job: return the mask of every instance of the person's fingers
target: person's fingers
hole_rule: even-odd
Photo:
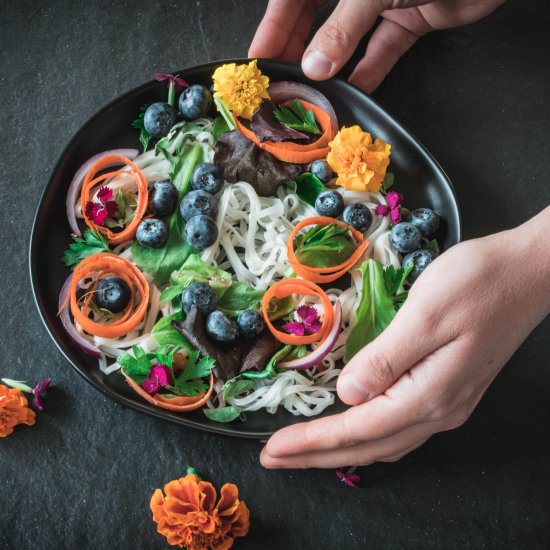
[[[380,396],[365,404],[351,408],[342,413],[283,428],[271,436],[266,445],[266,450],[271,457],[280,457],[317,451],[350,447],[368,441],[386,438],[424,420],[422,399],[412,394],[407,398],[403,398],[399,402],[384,395]]]
[[[432,305],[426,305],[426,297],[423,293],[419,300],[411,295],[389,326],[373,341],[358,352],[348,363],[338,377],[337,388],[339,397],[348,405],[359,405],[383,393],[404,373],[435,350],[449,342],[450,336],[438,323],[438,310]]]
[[[310,12],[313,16],[314,6],[307,0],[270,0],[264,16],[259,25],[249,49],[248,54],[249,58],[275,58],[279,57],[284,53],[287,46],[293,35],[296,26],[304,15]]]
[[[278,58],[284,61],[289,61],[299,63],[304,52],[306,39],[309,33],[314,17],[314,10],[304,8],[300,17],[296,24],[283,52]]]
[[[422,423],[408,428],[390,437],[378,440],[361,443],[352,447],[341,449],[333,449],[280,457],[271,455],[266,445],[260,455],[261,464],[267,468],[334,468],[342,466],[352,466],[367,465],[377,461],[385,461],[388,457],[401,456],[419,446],[429,438],[436,430],[431,423]]]
[[[366,51],[365,57],[358,63],[349,79],[349,82],[369,93],[375,90],[384,79],[400,58],[418,39],[418,35],[397,23],[391,20],[383,19],[370,38]]]
[[[399,460],[424,444],[431,437],[427,437],[415,443],[409,447],[394,454],[388,456],[382,457],[377,461],[381,462],[395,462]]]
[[[366,2],[359,0],[340,0],[330,17],[317,32],[308,46],[302,60],[302,68],[306,76],[314,80],[322,80],[327,79],[335,75],[351,57],[361,39],[371,28],[380,14],[389,4],[387,0],[373,0]]]

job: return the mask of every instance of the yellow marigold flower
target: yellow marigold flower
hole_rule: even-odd
[[[214,95],[220,99],[229,110],[233,111],[236,115],[250,120],[257,109],[264,99],[270,99],[267,89],[269,84],[269,78],[263,75],[257,67],[257,60],[253,60],[248,64],[237,65],[234,63],[224,65],[216,69],[213,75],[214,87]]]
[[[348,128],[343,127],[329,144],[330,151],[327,157],[327,161],[331,169],[338,174],[337,185],[353,190],[375,192],[379,191],[388,166],[391,146],[378,138],[373,144],[370,133],[362,131],[360,127],[356,125]]]

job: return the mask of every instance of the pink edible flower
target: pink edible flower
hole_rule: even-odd
[[[158,81],[163,81],[168,80],[170,84],[174,85],[176,90],[189,87],[189,85],[183,78],[178,75],[164,74],[157,73],[153,75],[153,78]]]
[[[345,472],[343,468],[337,469],[336,472],[337,477],[344,483],[349,486],[356,487],[359,485],[360,479],[360,475],[353,473],[356,468],[352,467]]]
[[[168,385],[171,378],[171,371],[167,365],[163,364],[157,364],[150,369],[148,378],[139,385],[150,395],[157,393],[160,388]]]
[[[88,218],[93,221],[96,225],[103,226],[105,225],[105,219],[108,217],[113,217],[118,208],[116,201],[111,200],[113,193],[112,189],[105,186],[98,190],[97,195],[96,195],[99,202],[88,201],[85,207],[85,213]]]
[[[47,390],[51,384],[51,379],[47,378],[36,385],[32,391],[33,395],[33,404],[36,409],[42,411],[44,407],[41,394]]]
[[[318,332],[322,326],[320,318],[316,308],[302,304],[296,311],[297,316],[300,320],[286,323],[282,328],[288,333],[293,334],[298,336],[302,336],[306,333],[313,334]]]
[[[401,220],[400,205],[405,197],[401,194],[390,190],[386,197],[386,205],[378,205],[375,210],[375,214],[379,216],[389,216],[393,224],[398,224]]]

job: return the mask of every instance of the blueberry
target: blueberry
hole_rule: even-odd
[[[96,285],[93,297],[94,302],[99,308],[108,310],[113,313],[118,313],[124,310],[129,304],[131,296],[131,291],[127,283],[119,277],[115,276],[111,276],[101,279]]]
[[[440,220],[439,216],[433,211],[427,208],[418,208],[411,212],[408,221],[417,227],[421,232],[424,237],[430,237],[435,233],[438,228]]]
[[[213,339],[219,342],[228,343],[233,343],[238,339],[239,333],[238,325],[235,320],[228,317],[221,311],[217,310],[209,314],[206,321],[206,330],[208,335]]]
[[[173,183],[167,179],[166,180],[156,181],[149,189],[149,201],[148,205],[150,210],[157,215],[162,217],[167,216],[173,213],[177,205],[178,193],[177,189]]]
[[[215,243],[218,237],[218,228],[214,219],[204,215],[198,215],[191,218],[185,227],[185,238],[188,244],[197,249],[202,250],[210,246]]]
[[[403,259],[402,264],[404,268],[413,263],[414,267],[408,276],[408,281],[413,283],[433,260],[437,257],[438,253],[434,250],[426,248],[421,248],[406,255]]]
[[[177,113],[175,109],[167,103],[157,102],[149,106],[144,115],[144,129],[154,138],[158,138],[166,136],[177,121]]]
[[[187,193],[182,200],[180,204],[180,211],[183,218],[187,221],[198,215],[203,215],[215,219],[217,215],[217,199],[210,193],[200,190],[194,190]]]
[[[136,232],[136,238],[139,244],[148,248],[159,248],[164,245],[168,237],[168,229],[165,223],[161,220],[157,218],[149,218],[142,221],[139,225]]]
[[[188,314],[192,307],[196,307],[205,316],[206,316],[215,310],[217,305],[217,297],[215,292],[209,284],[201,282],[194,282],[186,287],[182,294],[182,306],[185,313]]]
[[[325,190],[318,195],[315,204],[315,208],[319,215],[337,218],[341,214],[344,209],[344,202],[342,197],[338,192],[331,190]]]
[[[258,336],[263,331],[265,324],[263,317],[257,310],[246,310],[239,314],[237,318],[237,324],[242,335],[246,337],[251,338]]]
[[[411,252],[419,247],[422,237],[420,230],[412,224],[407,222],[401,222],[393,227],[390,233],[390,239],[394,247],[400,252],[404,254]]]
[[[216,164],[204,162],[197,165],[193,173],[191,180],[191,187],[195,190],[202,190],[212,194],[216,194],[222,189],[224,182],[222,171],[220,169]]]
[[[189,87],[182,92],[179,99],[179,109],[182,117],[187,120],[194,120],[204,116],[208,113],[212,100],[212,93],[204,86],[196,84]]]
[[[315,160],[308,166],[308,171],[314,175],[325,184],[330,182],[333,176],[333,173],[329,166],[327,162],[323,160]]]
[[[370,210],[366,205],[360,203],[356,203],[347,206],[344,210],[342,218],[344,222],[356,229],[362,233],[366,232],[372,224],[372,214]]]

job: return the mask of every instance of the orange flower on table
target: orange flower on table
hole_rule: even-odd
[[[7,437],[12,433],[16,425],[21,424],[26,424],[30,426],[35,425],[35,412],[28,407],[28,402],[19,389],[9,388],[0,384],[0,437]]]
[[[339,175],[335,184],[353,190],[360,191],[379,192],[389,164],[391,146],[378,138],[373,142],[370,133],[364,131],[356,125],[348,128],[343,127],[329,144],[330,151],[327,156],[327,161],[331,169]]]
[[[236,115],[250,120],[264,99],[270,99],[267,89],[269,85],[269,78],[261,73],[257,66],[257,60],[253,60],[248,64],[237,65],[234,63],[226,64],[217,68],[213,74],[214,90],[214,96],[220,99],[227,108],[235,113]]]
[[[169,482],[164,488],[164,493],[158,488],[151,498],[150,506],[153,513],[153,520],[158,524],[157,531],[165,537],[169,544],[192,550],[226,550],[232,547],[235,538],[245,536],[249,529],[249,511],[245,503],[238,499],[238,487],[233,484],[226,484],[221,487],[219,499],[216,504],[217,492],[210,482],[201,481],[195,474],[189,474],[179,479]]]

